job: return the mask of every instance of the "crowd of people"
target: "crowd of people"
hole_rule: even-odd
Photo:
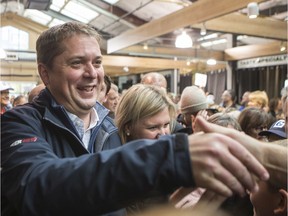
[[[267,94],[263,91],[246,91],[239,106],[236,102],[234,90],[227,90],[223,92],[221,104],[216,105],[212,97],[197,86],[189,86],[184,89],[178,101],[173,101],[167,91],[167,82],[161,73],[149,73],[142,77],[141,81],[120,94],[118,88],[104,72],[100,47],[100,36],[93,27],[76,22],[69,22],[48,29],[41,34],[36,44],[38,72],[43,83],[31,91],[31,100],[21,106],[7,108],[11,87],[1,87],[1,210],[2,216],[15,215],[54,215],[109,215],[113,216],[136,215],[186,215],[188,210],[193,215],[252,215],[256,216],[287,215],[287,173],[288,87],[283,88],[280,99],[270,105]]]

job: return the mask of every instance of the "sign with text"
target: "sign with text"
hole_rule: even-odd
[[[287,64],[287,54],[283,54],[281,55],[270,56],[264,57],[255,58],[251,59],[241,60],[237,62],[237,67],[238,69],[249,68],[270,66]]]

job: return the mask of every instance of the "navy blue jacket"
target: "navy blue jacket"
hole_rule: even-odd
[[[113,211],[122,208],[139,199],[149,196],[150,192],[156,190],[164,194],[168,193],[180,186],[194,186],[190,158],[188,150],[188,142],[187,135],[181,134],[162,137],[158,140],[138,140],[122,146],[116,129],[111,119],[106,117],[107,111],[99,103],[95,106],[101,121],[92,132],[89,146],[90,152],[86,150],[73,125],[63,108],[54,101],[49,91],[45,89],[33,103],[14,108],[1,116],[1,189],[2,215],[52,216],[77,215],[97,215]]]

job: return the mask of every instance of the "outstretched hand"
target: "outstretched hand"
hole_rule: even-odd
[[[232,129],[225,128],[214,124],[209,123],[201,117],[197,117],[197,123],[205,133],[203,134],[197,134],[189,136],[189,148],[192,165],[192,169],[195,181],[197,186],[209,189],[224,196],[230,196],[234,193],[244,196],[246,192],[246,189],[250,191],[254,191],[258,189],[256,181],[252,175],[255,175],[262,180],[266,180],[270,177],[267,171],[260,163],[241,143],[247,141],[245,136],[242,141],[239,137],[247,135],[245,135],[236,131],[237,135],[233,136],[230,133],[234,134],[234,131],[231,132]]]

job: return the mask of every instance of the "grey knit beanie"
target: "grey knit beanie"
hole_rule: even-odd
[[[208,107],[206,96],[203,90],[199,88],[196,86],[189,86],[184,89],[181,95],[181,106],[180,110],[182,114],[190,113],[194,113],[204,109],[207,109]]]

